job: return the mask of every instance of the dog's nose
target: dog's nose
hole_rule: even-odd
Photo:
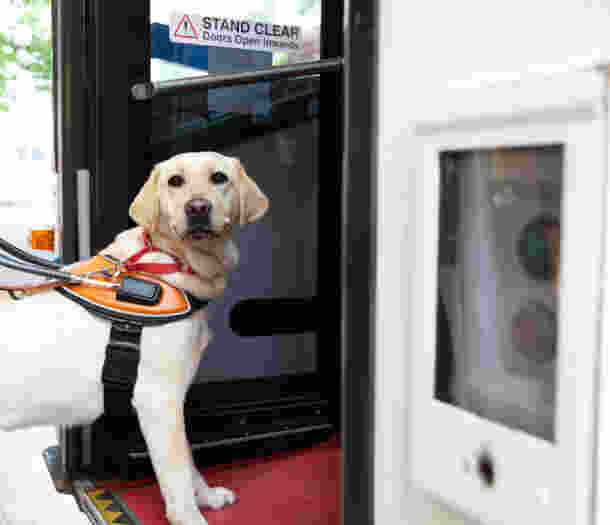
[[[186,216],[190,217],[201,216],[205,216],[209,214],[212,208],[212,204],[209,200],[205,199],[193,199],[188,202],[185,206],[185,210]]]

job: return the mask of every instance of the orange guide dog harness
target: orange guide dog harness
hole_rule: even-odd
[[[72,284],[57,288],[58,292],[80,304],[93,313],[112,321],[110,336],[106,348],[106,355],[102,370],[102,380],[104,391],[104,410],[106,417],[114,417],[116,422],[112,424],[114,435],[121,435],[124,416],[131,415],[131,404],[126,400],[131,399],[136,384],[140,357],[140,341],[143,328],[150,325],[161,324],[186,318],[207,305],[207,301],[203,301],[180,289],[149,274],[167,274],[181,271],[182,265],[173,255],[174,263],[155,263],[139,261],[147,252],[160,251],[153,247],[149,236],[145,232],[143,236],[146,246],[124,261],[117,261],[113,275],[107,275],[109,259],[99,254],[89,260],[77,264],[71,268],[71,272],[83,275],[93,273],[110,283],[135,277],[140,282],[154,283],[159,291],[156,304],[142,304],[120,300],[119,293],[116,289],[91,286],[84,284]],[[191,274],[195,274],[190,265],[186,271]]]
[[[188,293],[150,274],[168,274],[182,271],[182,265],[175,256],[168,254],[174,259],[174,263],[156,263],[139,261],[146,254],[152,252],[164,252],[152,246],[149,235],[144,231],[143,238],[146,246],[124,261],[115,261],[103,255],[98,255],[88,260],[77,263],[70,268],[70,272],[83,276],[96,275],[96,279],[111,283],[120,283],[124,278],[132,277],[155,284],[160,290],[155,304],[144,304],[123,300],[114,288],[107,288],[85,284],[69,284],[56,288],[63,295],[74,300],[95,314],[129,322],[132,321],[142,325],[161,324],[185,317],[207,304]],[[109,276],[109,261],[115,265],[116,271]],[[185,273],[196,275],[190,265]]]

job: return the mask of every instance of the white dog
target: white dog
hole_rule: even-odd
[[[124,260],[146,246],[146,235],[158,250],[145,254],[143,260],[162,262],[180,261],[181,270],[159,277],[201,298],[219,297],[225,289],[227,272],[237,264],[238,252],[231,238],[233,226],[250,224],[263,216],[268,207],[268,199],[247,175],[238,160],[213,153],[187,153],[172,158],[156,166],[128,211],[139,227],[120,233],[113,243],[101,252]],[[2,313],[2,365],[0,369],[0,427],[6,430],[36,425],[73,425],[91,423],[104,412],[101,376],[111,323],[97,317],[53,291],[36,295],[15,303],[13,309]],[[201,525],[206,523],[198,506],[217,508],[236,501],[236,495],[230,489],[208,486],[195,466],[185,432],[183,403],[189,386],[197,370],[202,354],[211,338],[203,309],[188,318],[160,326],[144,327],[141,339],[141,355],[132,403],[136,411],[166,506],[166,515],[173,525]]]

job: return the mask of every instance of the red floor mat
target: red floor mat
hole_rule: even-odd
[[[315,447],[234,464],[201,469],[211,486],[221,485],[235,490],[239,498],[237,503],[218,510],[203,508],[202,512],[210,525],[249,523],[254,519],[255,523],[293,525],[340,525],[341,461],[341,451],[338,438]],[[167,524],[164,514],[164,507],[158,484],[133,488],[113,489],[145,525],[154,524]]]

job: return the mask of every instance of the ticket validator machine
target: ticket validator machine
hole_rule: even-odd
[[[438,116],[417,124],[417,168],[414,172],[413,231],[408,257],[413,260],[410,294],[411,411],[408,474],[414,485],[487,524],[546,523],[581,525],[609,522],[608,410],[608,270],[609,223],[608,202],[608,68],[590,68],[584,71],[527,76],[506,84],[452,89]]]

